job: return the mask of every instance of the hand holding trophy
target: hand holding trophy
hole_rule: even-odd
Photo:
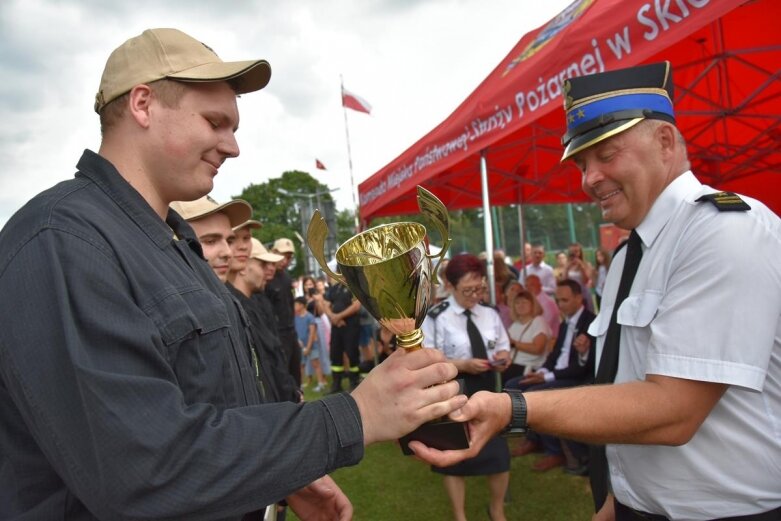
[[[431,220],[444,240],[442,250],[436,255],[429,255],[425,241],[426,228],[419,223],[407,222],[380,225],[352,237],[338,249],[335,255],[340,274],[328,268],[324,252],[324,242],[329,230],[319,211],[315,211],[307,231],[307,242],[312,253],[325,273],[351,290],[353,294],[380,324],[396,335],[397,345],[409,352],[420,349],[423,336],[420,328],[428,309],[432,286],[437,284],[437,269],[450,244],[448,212],[443,203],[430,192],[418,186],[418,205],[422,213]],[[469,446],[466,425],[442,419],[423,425],[400,440],[405,454],[410,454],[406,444],[412,440],[419,440],[431,447],[442,449],[463,449]],[[438,259],[437,265],[432,267],[432,259]]]

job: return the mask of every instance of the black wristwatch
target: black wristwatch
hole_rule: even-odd
[[[503,390],[510,396],[511,402],[511,419],[503,434],[506,437],[519,436],[525,434],[527,430],[527,407],[525,399],[521,391],[514,390]]]

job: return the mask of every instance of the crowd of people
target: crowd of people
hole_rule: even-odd
[[[122,44],[108,58],[95,100],[103,138],[97,153],[85,149],[74,177],[36,196],[14,215],[0,234],[0,315],[7,318],[0,333],[0,519],[124,519],[269,520],[289,507],[304,521],[351,520],[352,504],[328,473],[360,462],[367,444],[397,439],[444,415],[468,425],[469,447],[445,451],[410,440],[409,449],[441,475],[456,521],[465,520],[466,476],[487,475],[490,519],[504,521],[511,456],[542,452],[531,468],[540,472],[562,467],[575,475],[589,471],[597,521],[672,520],[765,521],[781,517],[781,440],[778,427],[781,373],[781,220],[761,203],[702,185],[690,170],[684,138],[675,125],[670,64],[662,63],[566,79],[564,157],[582,170],[584,191],[600,205],[605,219],[632,233],[613,258],[599,250],[592,265],[575,243],[549,267],[542,245],[529,245],[520,262],[510,266],[502,252],[459,253],[442,265],[441,280],[422,324],[424,350],[396,349],[392,333],[375,325],[345,286],[312,277],[293,282],[288,269],[297,248],[290,238],[278,237],[266,247],[252,233],[263,225],[244,200],[219,203],[208,195],[223,161],[239,156],[237,96],[265,88],[272,70],[265,60],[223,62],[210,47],[175,29],[150,29]],[[496,303],[489,303],[486,263],[490,254],[496,269]],[[330,372],[331,392],[317,400],[303,400],[303,385],[325,392]],[[505,436],[526,435],[511,451]]]

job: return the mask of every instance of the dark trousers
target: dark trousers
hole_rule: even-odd
[[[634,510],[627,506],[620,503],[614,499],[615,521],[670,521],[668,518],[662,515],[645,513]],[[712,521],[777,521],[781,520],[781,507],[772,511],[752,515],[713,519]]]
[[[330,351],[333,386],[332,390],[337,391],[341,389],[341,382],[342,378],[345,374],[349,375],[351,388],[357,386],[360,373],[359,366],[360,362],[359,341],[360,329],[357,324],[348,324],[341,327],[333,327],[331,331]],[[344,365],[344,355],[346,354],[350,365],[349,372]]]

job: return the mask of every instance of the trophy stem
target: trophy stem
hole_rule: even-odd
[[[423,333],[420,328],[418,328],[409,333],[403,334],[397,334],[396,341],[397,339],[397,346],[405,349],[405,351],[410,352],[415,351],[422,348]]]

